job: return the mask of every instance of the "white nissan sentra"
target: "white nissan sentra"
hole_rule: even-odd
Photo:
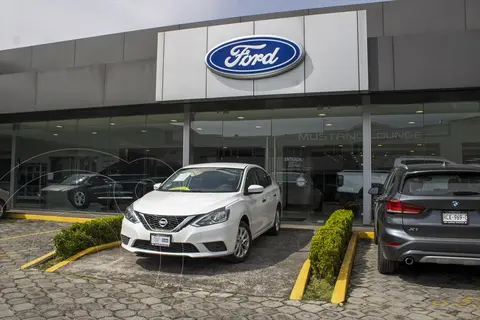
[[[198,257],[213,257],[226,256],[233,262],[242,262],[249,256],[252,240],[265,233],[277,236],[280,230],[281,196],[279,187],[261,167],[254,165],[234,163],[211,163],[184,167],[176,172],[160,185],[155,185],[155,190],[143,196],[126,209],[122,225],[122,245],[126,250],[142,255],[147,254]]]

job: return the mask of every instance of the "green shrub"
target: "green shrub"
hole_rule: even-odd
[[[336,210],[326,222],[324,226],[320,227],[314,236],[311,243],[310,250],[311,274],[313,278],[323,279],[328,283],[333,285],[336,279],[347,246],[351,237],[354,218],[352,211],[348,210]]]
[[[83,223],[75,223],[61,230],[61,232],[54,237],[54,242],[56,253],[56,257],[63,260],[90,247],[96,246],[113,242],[120,240],[120,235],[123,216],[117,216],[113,217],[109,217],[96,219]]]

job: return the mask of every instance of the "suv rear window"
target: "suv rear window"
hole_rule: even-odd
[[[470,172],[443,172],[439,173],[429,173],[407,176],[403,184],[402,193],[408,195],[430,195],[434,196],[451,195],[480,195],[480,173]]]

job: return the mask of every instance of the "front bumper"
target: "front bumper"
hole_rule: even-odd
[[[177,232],[159,231],[154,231],[148,230],[140,223],[135,224],[123,218],[121,236],[122,234],[122,247],[130,252],[156,255],[185,256],[195,258],[200,258],[226,256],[233,253],[238,229],[239,222],[230,220],[226,222],[210,226],[200,227],[196,227],[189,225]],[[171,243],[170,247],[159,247],[150,244],[150,238],[151,234],[171,235]]]
[[[416,238],[412,237],[402,230],[394,229],[385,229],[381,236],[382,241],[379,243],[382,247],[385,258],[392,261],[404,261],[407,257],[412,258],[414,262],[421,263],[456,264],[465,265],[480,265],[480,239],[444,238],[434,238],[420,237]],[[399,245],[387,245],[387,243],[392,244],[401,244]]]

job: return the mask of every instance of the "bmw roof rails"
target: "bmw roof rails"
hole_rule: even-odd
[[[408,169],[408,166],[406,164],[400,163],[396,166],[399,167],[401,167],[405,169]]]

